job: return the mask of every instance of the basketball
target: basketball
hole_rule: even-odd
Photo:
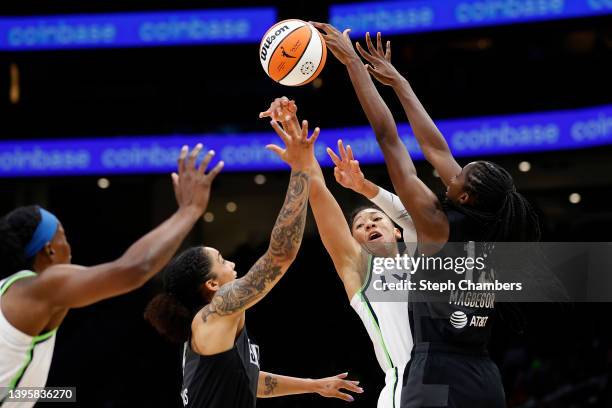
[[[263,36],[260,46],[260,61],[266,74],[275,81],[285,86],[299,86],[309,83],[319,75],[325,64],[327,53],[327,49],[324,39],[315,27],[308,23],[297,19],[288,19],[280,22],[271,27]]]

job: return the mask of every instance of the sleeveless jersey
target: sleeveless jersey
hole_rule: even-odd
[[[375,288],[382,282],[393,283],[407,278],[405,272],[383,270],[382,274],[372,274],[372,265],[374,257],[370,255],[368,259],[368,271],[364,285],[352,298],[350,304],[362,321],[372,342],[378,363],[385,374],[385,386],[380,395],[378,402],[378,408],[390,408],[399,407],[401,392],[401,382],[404,368],[410,358],[413,343],[409,321],[406,291],[388,296]]]
[[[429,343],[431,352],[437,347],[453,349],[459,348],[465,351],[486,352],[490,335],[495,304],[494,293],[456,289],[450,292],[436,294],[432,292],[427,293],[427,300],[419,299],[419,294],[413,294],[410,306],[412,313],[412,331],[415,343]],[[455,259],[468,256],[473,257],[486,256],[486,246],[483,242],[484,232],[477,223],[456,210],[447,210],[450,231],[448,242],[434,257]],[[419,272],[412,277],[416,280],[425,279],[430,282],[445,282],[452,281],[456,283],[464,278],[474,283],[488,279],[485,275],[488,269],[478,273],[475,269],[471,276],[461,275],[452,270],[428,270]]]
[[[184,407],[202,408],[223,408],[227,407],[240,408],[254,408],[256,403],[259,371],[259,347],[249,339],[245,325],[237,338],[233,347],[226,351],[209,356],[199,355],[192,350],[189,341],[185,343],[183,359],[183,383],[181,395]]]
[[[411,277],[416,281],[422,279],[435,283],[454,282],[457,289],[445,292],[411,293],[410,301],[412,330],[415,342],[412,357],[404,371],[404,378],[402,383],[401,408],[445,407],[450,408],[502,408],[506,406],[501,376],[497,366],[489,359],[487,350],[495,304],[494,293],[461,289],[458,284],[461,279],[473,282],[485,282],[489,280],[493,271],[488,268],[485,261],[485,268],[468,272],[458,270],[456,262],[449,269],[441,268],[417,272]],[[492,246],[484,242],[485,232],[475,221],[455,210],[447,210],[449,225],[449,240],[441,250],[429,258],[455,259],[483,257]]]
[[[8,406],[18,408],[25,408],[34,406],[35,402],[12,402],[8,404],[3,404],[9,390],[19,387],[41,387],[45,386],[53,355],[57,329],[37,336],[30,336],[20,331],[11,325],[5,317],[0,306],[0,387],[5,390],[4,396],[0,390],[0,406]],[[15,281],[37,275],[33,271],[21,271],[0,281],[0,305],[2,301],[2,296]]]

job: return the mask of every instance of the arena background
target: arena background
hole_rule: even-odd
[[[0,53],[0,139],[13,140],[204,133],[269,132],[267,121],[256,118],[273,98],[284,95],[296,99],[302,116],[324,129],[367,125],[344,68],[331,56],[316,86],[285,88],[267,79],[257,59],[257,43],[237,45],[191,46]],[[604,16],[392,36],[394,65],[406,75],[434,119],[462,118],[590,107],[612,103],[612,18]],[[365,330],[351,309],[310,217],[299,258],[270,295],[247,314],[249,331],[261,346],[262,370],[310,378],[349,372],[366,390],[351,406],[374,407],[383,379]],[[141,317],[146,303],[160,288],[156,278],[137,292],[71,312],[61,327],[48,386],[77,386],[78,407],[180,406],[180,350],[161,339]],[[496,323],[490,351],[503,373],[509,407],[612,407],[610,304],[538,305],[524,307],[525,331],[512,330],[512,321]],[[63,222],[73,249],[74,263],[90,265],[118,257],[127,246],[175,210],[169,174],[108,176],[109,188],[98,187],[100,175],[75,177],[0,178],[0,214],[20,205],[38,203],[54,211]],[[511,171],[518,187],[540,212],[545,241],[609,241],[612,224],[612,147],[603,146],[590,149],[488,157]],[[263,172],[265,184],[254,183],[255,173],[224,173],[216,180],[209,209],[215,216],[212,222],[200,221],[184,245],[206,244],[218,248],[244,274],[265,248],[271,228],[282,202],[289,171]],[[247,1],[67,1],[42,2],[21,0],[0,2],[0,15],[7,16],[245,7],[254,5]],[[279,20],[286,18],[327,21],[329,2],[294,1],[265,4],[276,8]],[[341,401],[308,395],[258,401],[260,407],[329,407],[346,405]],[[327,167],[328,185],[347,212],[363,200],[338,186]],[[365,176],[387,188],[392,188],[383,165],[364,167]],[[419,160],[417,167],[426,183],[441,192],[443,187],[428,164]],[[401,107],[390,89],[380,89],[398,121],[406,121]],[[519,172],[518,164],[526,160],[532,165],[529,172]],[[19,97],[14,100],[15,76],[18,70]],[[573,205],[568,196],[578,192],[581,201]],[[225,208],[230,200],[238,206],[231,214]]]

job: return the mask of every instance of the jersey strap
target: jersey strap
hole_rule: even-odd
[[[0,296],[2,296],[11,285],[15,282],[19,280],[24,278],[36,276],[37,274],[31,271],[25,270],[18,272],[10,276],[3,281],[0,287]]]

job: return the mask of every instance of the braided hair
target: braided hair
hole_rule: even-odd
[[[478,161],[472,165],[466,175],[464,189],[475,201],[470,205],[458,205],[447,200],[448,205],[476,221],[486,229],[488,235],[486,239],[490,241],[527,242],[539,241],[541,234],[537,213],[525,198],[517,192],[511,175],[505,169],[498,165],[487,161]]]
[[[146,307],[144,317],[162,336],[174,343],[181,343],[187,341],[191,334],[191,323],[196,313],[207,303],[201,293],[201,287],[208,280],[214,278],[211,259],[205,252],[202,246],[189,248],[176,257],[166,266],[163,277],[164,292],[155,296]]]
[[[26,259],[25,248],[30,241],[38,225],[41,221],[41,215],[38,206],[24,206],[15,209],[0,219],[0,280],[21,270],[29,269],[33,269],[34,256]]]

